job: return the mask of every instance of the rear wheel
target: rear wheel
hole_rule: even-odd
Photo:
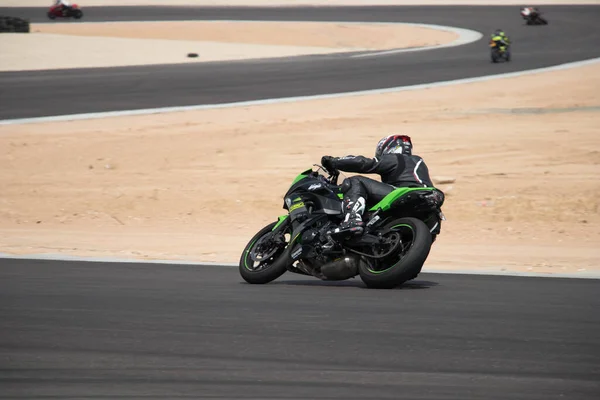
[[[243,251],[241,257],[239,265],[239,270],[240,274],[245,281],[252,284],[264,284],[273,281],[287,271],[288,260],[281,256],[290,240],[290,225],[286,222],[286,226],[276,232],[271,231],[277,223],[273,222],[262,229],[253,237]]]
[[[432,236],[426,224],[421,220],[414,218],[399,218],[386,225],[383,230],[389,230],[384,236],[387,245],[395,250],[390,255],[380,260],[374,261],[368,264],[360,263],[359,268],[360,277],[369,288],[392,288],[414,278],[419,274],[424,263],[428,256],[432,243]],[[387,253],[386,249],[380,249],[382,254]]]

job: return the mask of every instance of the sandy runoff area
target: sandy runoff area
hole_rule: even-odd
[[[371,154],[379,137],[396,131],[413,136],[416,153],[424,156],[434,177],[451,177],[452,183],[439,185],[448,195],[444,210],[448,218],[426,264],[426,268],[484,271],[522,271],[546,274],[567,272],[581,274],[600,270],[599,184],[600,140],[596,132],[600,123],[597,90],[600,85],[600,65],[582,68],[436,89],[274,105],[97,120],[0,127],[0,252],[173,259],[222,262],[236,262],[245,243],[258,229],[282,213],[281,197],[296,174],[325,155]],[[276,46],[338,49],[324,40],[288,43]],[[130,34],[104,39],[180,41],[179,37],[141,38]],[[80,24],[80,39],[96,39],[93,24]],[[272,46],[259,39],[243,46]],[[276,2],[245,0],[246,5]],[[72,35],[65,32],[52,32],[45,35]],[[212,3],[189,1],[185,4]]]
[[[284,22],[149,22],[115,23],[55,23],[32,24],[30,34],[0,34],[0,71],[38,70],[43,69],[80,68],[206,62],[214,61],[324,54],[355,51],[380,50],[433,46],[448,43],[457,39],[458,35],[453,32],[401,24],[395,24]],[[62,47],[73,48],[68,57],[56,49]],[[193,58],[187,57],[190,52],[198,55]]]
[[[600,266],[600,180],[600,136],[596,133],[600,122],[597,89],[600,84],[600,64],[578,69],[425,90],[273,105],[96,120],[0,127],[0,250],[13,253],[43,253],[236,262],[244,245],[257,230],[283,213],[281,197],[296,174],[326,155],[371,154],[379,137],[396,131],[413,136],[416,153],[424,157],[434,177],[449,176],[456,182],[439,186],[449,195],[444,210],[448,218],[427,262],[429,268],[524,271],[544,273],[586,273]]]

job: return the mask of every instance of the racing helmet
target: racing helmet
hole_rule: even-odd
[[[412,142],[410,137],[406,135],[390,135],[381,139],[378,143],[376,148],[375,157],[377,158],[383,155],[388,154],[397,154],[412,155]]]

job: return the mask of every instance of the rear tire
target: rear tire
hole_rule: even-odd
[[[384,268],[380,267],[383,262],[378,262],[379,266],[375,269],[372,263],[367,264],[363,263],[359,264],[359,274],[364,283],[370,288],[375,288],[388,289],[396,287],[407,281],[415,278],[420,272],[424,263],[426,260],[430,251],[432,243],[432,236],[426,224],[421,220],[414,218],[399,218],[386,225],[383,229],[391,229],[400,232],[403,240],[412,239],[412,244],[400,258],[396,259],[397,255],[393,256],[395,258],[387,262],[392,264]]]
[[[287,256],[282,256],[285,250],[287,243],[282,245],[278,248],[274,246],[269,248],[265,253],[272,251],[275,253],[257,266],[254,265],[256,261],[252,260],[251,253],[256,250],[257,245],[261,245],[261,238],[268,244],[268,236],[272,231],[277,222],[273,222],[260,230],[249,242],[244,249],[241,256],[239,264],[239,270],[240,274],[245,281],[251,284],[264,284],[272,281],[278,278],[286,272],[288,263]]]

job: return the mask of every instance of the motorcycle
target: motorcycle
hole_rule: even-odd
[[[493,63],[497,63],[502,60],[509,62],[511,61],[510,51],[508,47],[494,40],[490,40],[490,44],[489,44],[491,51],[491,60]]]
[[[521,15],[525,20],[527,25],[547,25],[548,21],[541,16],[541,12],[535,7],[525,7],[520,10]]]
[[[83,13],[77,4],[72,4],[70,8],[64,8],[59,5],[52,5],[47,13],[48,18],[52,20],[59,18],[70,18],[72,17],[76,19],[80,19],[83,17]]]
[[[314,164],[317,170],[309,169],[297,175],[284,197],[283,208],[289,212],[263,228],[250,240],[243,250],[239,264],[239,274],[249,284],[265,284],[278,278],[286,272],[290,272],[314,277],[324,280],[344,280],[359,276],[368,288],[393,288],[416,277],[420,273],[445,218],[441,210],[444,199],[444,193],[433,187],[397,188],[376,204],[366,210],[363,216],[364,232],[359,236],[352,233],[334,233],[333,229],[343,221],[343,194],[338,183],[339,171],[328,171],[322,166]]]

